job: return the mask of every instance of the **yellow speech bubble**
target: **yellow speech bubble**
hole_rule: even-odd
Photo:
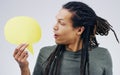
[[[23,43],[27,43],[30,45],[27,47],[30,52],[30,53],[34,54],[33,48],[32,45],[40,40],[41,36],[41,29],[38,22],[34,19],[30,17],[22,16],[18,16],[13,18],[12,18],[9,20],[8,21],[5,26],[4,33],[5,33],[5,37],[7,41],[13,44],[18,44],[16,45]]]

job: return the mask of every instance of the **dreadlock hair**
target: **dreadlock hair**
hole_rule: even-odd
[[[89,68],[89,51],[91,48],[98,47],[99,44],[98,43],[96,39],[95,34],[98,35],[104,36],[108,35],[109,30],[112,30],[113,31],[117,41],[118,41],[119,44],[119,41],[116,35],[114,30],[113,30],[111,25],[104,19],[100,17],[98,17],[92,9],[87,5],[81,2],[71,1],[73,2],[69,2],[64,5],[63,4],[63,9],[66,9],[73,14],[72,18],[71,18],[73,22],[73,26],[74,28],[84,26],[85,28],[85,29],[80,38],[82,40],[83,40],[82,50],[81,54],[80,71],[80,75],[90,75]],[[63,45],[57,45],[56,49],[53,51],[46,61],[47,64],[44,71],[44,75],[58,75],[61,73],[59,73],[62,57],[63,51],[65,50],[65,46]]]

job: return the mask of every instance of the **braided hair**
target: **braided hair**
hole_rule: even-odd
[[[89,68],[89,50],[91,50],[91,48],[99,47],[97,46],[99,45],[96,39],[95,34],[98,35],[104,36],[108,35],[109,31],[111,30],[113,31],[117,41],[118,41],[119,44],[119,41],[114,30],[113,30],[111,25],[107,22],[108,21],[96,15],[94,11],[87,5],[81,2],[73,1],[71,2],[69,2],[64,5],[63,4],[63,9],[66,9],[74,15],[72,16],[73,26],[74,28],[84,26],[85,28],[85,29],[80,38],[81,39],[83,40],[82,50],[81,54],[80,71],[80,75],[90,75]],[[44,75],[59,75],[61,62],[62,58],[63,50],[65,50],[65,46],[63,45],[57,45],[56,49],[53,51],[46,61],[47,64],[44,71]]]

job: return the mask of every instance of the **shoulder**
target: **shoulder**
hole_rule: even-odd
[[[103,47],[96,47],[98,48],[94,48],[92,51],[100,55],[100,54],[105,55],[109,55],[110,54],[108,49]]]
[[[99,64],[99,66],[100,66],[106,71],[110,70],[109,71],[109,73],[112,72],[112,60],[111,55],[108,49],[103,47],[98,47],[93,49],[92,49],[90,53],[91,62],[93,63],[95,60],[95,63]]]
[[[110,53],[108,49],[106,48],[100,47],[98,47],[96,48],[91,51],[91,55],[95,58],[96,58],[102,61],[107,64],[109,63],[112,64],[111,54]]]
[[[54,46],[46,46],[40,49],[40,51],[38,55],[38,59],[43,60],[41,61],[45,61],[49,56],[55,49],[57,45],[52,45]]]
[[[102,60],[111,61],[111,55],[108,49],[106,48],[100,47],[99,47],[92,49],[92,51],[90,53],[90,54],[93,58]]]
[[[55,50],[56,46],[57,45],[52,45],[54,46],[46,46],[40,49],[40,53],[43,54],[47,54],[51,53]]]

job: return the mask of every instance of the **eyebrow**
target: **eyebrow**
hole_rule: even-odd
[[[58,18],[56,15],[56,19],[64,21],[64,19]]]

